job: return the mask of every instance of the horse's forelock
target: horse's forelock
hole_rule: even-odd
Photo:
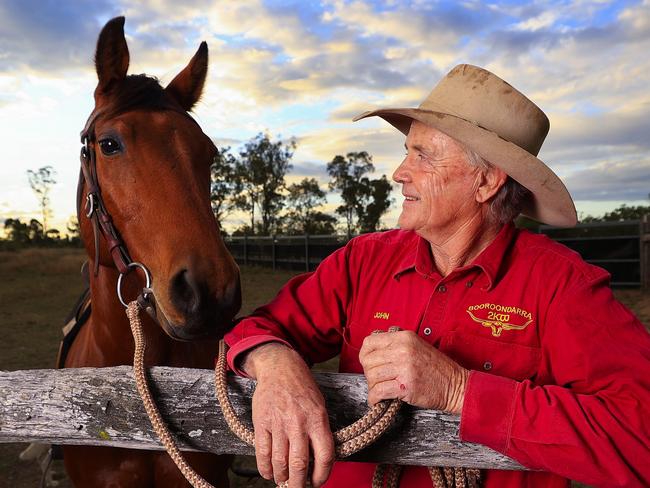
[[[141,109],[155,111],[167,110],[171,109],[179,111],[183,110],[169,96],[156,78],[148,76],[144,74],[138,75],[129,75],[118,85],[111,92],[107,107],[102,111],[106,117],[113,117],[126,112]]]

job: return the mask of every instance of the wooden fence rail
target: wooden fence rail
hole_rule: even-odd
[[[26,370],[0,373],[0,443],[17,442],[40,442],[64,444],[112,446],[156,450],[162,449],[147,417],[135,387],[131,366],[108,368],[88,368],[57,370]],[[395,424],[376,444],[354,455],[350,460],[417,465],[458,466],[499,469],[525,469],[516,462],[484,446],[461,442],[458,438],[459,417],[441,412],[403,407]],[[151,388],[157,398],[162,413],[184,449],[218,453],[253,454],[253,449],[238,440],[227,428],[214,394],[213,372],[208,370],[155,367],[149,371]],[[361,375],[315,373],[315,378],[326,398],[333,430],[350,424],[366,411],[367,384]],[[231,378],[231,399],[238,413],[246,419],[250,419],[250,402],[255,382],[241,378]]]

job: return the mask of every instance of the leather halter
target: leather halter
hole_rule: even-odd
[[[80,214],[82,185],[81,176],[85,182],[87,194],[85,207],[87,216],[93,224],[93,229],[95,248],[94,273],[97,277],[99,264],[99,232],[103,235],[107,242],[109,250],[116,267],[120,273],[125,274],[130,271],[129,266],[132,262],[128,252],[112,221],[111,217],[107,210],[102,197],[99,183],[97,179],[94,125],[101,112],[93,111],[81,133],[81,141],[83,145],[80,153],[81,171],[78,192],[77,210],[79,220]]]
[[[84,194],[84,183],[86,190],[85,216],[92,220],[95,250],[94,275],[97,276],[99,267],[99,238],[100,232],[106,240],[111,257],[121,277],[127,274],[135,267],[140,267],[144,272],[148,283],[137,298],[140,304],[157,322],[154,292],[149,287],[150,277],[149,272],[145,266],[132,260],[125,245],[113,223],[110,213],[106,209],[97,177],[96,165],[95,136],[95,124],[98,118],[106,112],[95,109],[89,116],[83,129],[80,134],[82,145],[80,156],[81,166],[77,190],[77,217],[80,224],[81,220],[81,211]],[[199,127],[197,122],[184,109],[172,102],[168,102],[164,109],[176,112],[186,117]],[[122,280],[118,280],[118,296],[121,302],[126,306],[121,296],[119,287]]]
[[[154,292],[150,287],[150,275],[148,269],[143,265],[132,260],[125,245],[113,223],[111,216],[105,206],[97,176],[94,126],[97,119],[103,112],[94,110],[90,115],[80,135],[82,144],[80,155],[81,166],[77,191],[77,213],[78,221],[81,222],[81,205],[85,185],[86,191],[85,216],[90,219],[93,227],[95,253],[94,266],[94,275],[97,276],[99,268],[99,238],[100,232],[106,241],[111,257],[120,275],[117,286],[118,299],[126,306],[122,297],[120,288],[123,275],[127,274],[135,267],[139,267],[144,271],[147,282],[146,286],[139,295],[137,300],[153,319],[157,321]]]

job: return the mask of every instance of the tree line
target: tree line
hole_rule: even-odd
[[[392,186],[385,174],[373,179],[375,170],[371,155],[364,151],[334,156],[325,168],[330,180],[322,186],[316,178],[305,177],[297,183],[287,184],[287,177],[293,168],[292,160],[296,146],[295,139],[273,141],[268,134],[259,133],[244,144],[238,152],[227,146],[218,152],[211,167],[210,200],[215,217],[222,226],[235,211],[245,215],[247,222],[233,230],[233,235],[271,235],[334,234],[341,231],[351,234],[379,231],[381,218],[390,207]],[[34,219],[24,222],[19,218],[7,218],[4,222],[5,242],[16,246],[35,245],[80,245],[79,226],[76,216],[70,218],[63,233],[47,225],[52,215],[49,192],[56,183],[56,173],[50,165],[27,171],[28,182],[39,204],[41,220]],[[623,204],[602,216],[582,215],[581,222],[621,221],[641,218],[650,212],[650,206],[629,206]],[[334,210],[335,216],[323,210],[329,193],[338,195],[340,203]],[[518,226],[535,229],[540,225],[531,220],[519,217]]]
[[[335,234],[339,223],[348,234],[378,231],[381,218],[390,207],[392,187],[385,174],[378,178],[370,177],[375,171],[371,155],[364,151],[337,155],[327,165],[326,171],[330,178],[326,189],[340,196],[341,203],[335,210],[336,216],[326,213],[322,209],[327,200],[327,193],[315,178],[304,178],[297,183],[287,184],[286,178],[293,167],[291,162],[296,146],[295,139],[274,141],[266,134],[260,133],[246,143],[237,154],[229,147],[223,148],[216,157],[211,170],[211,200],[215,216],[221,224],[236,210],[246,215],[248,222],[234,230],[234,235],[307,234]]]
[[[292,160],[296,146],[295,139],[273,141],[269,135],[260,133],[251,139],[237,152],[228,147],[221,149],[211,165],[210,199],[214,214],[221,226],[237,211],[247,216],[247,222],[234,230],[233,235],[308,234],[333,234],[343,229],[348,235],[379,230],[381,218],[390,207],[391,184],[385,175],[372,179],[375,170],[371,155],[364,151],[337,155],[327,165],[326,171],[330,178],[324,189],[315,177],[306,177],[296,183],[288,184],[287,177],[293,168]],[[50,193],[56,182],[56,172],[50,165],[27,171],[28,182],[38,201],[41,217],[24,222],[19,218],[7,218],[4,223],[5,239],[17,245],[79,245],[79,224],[76,217],[70,217],[64,233],[47,225],[52,216]],[[341,202],[333,216],[323,210],[328,193],[339,194]]]

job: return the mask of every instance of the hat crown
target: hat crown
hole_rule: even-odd
[[[494,74],[477,66],[463,64],[455,67],[438,83],[419,107],[422,110],[446,113],[460,118],[495,133],[502,138],[517,145],[531,154],[537,155],[549,130],[549,120],[539,107],[512,86]]]

